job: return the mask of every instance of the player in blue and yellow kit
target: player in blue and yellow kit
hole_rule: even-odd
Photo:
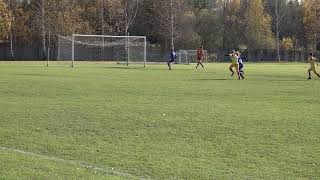
[[[172,70],[171,65],[171,63],[175,63],[176,61],[177,56],[174,50],[175,49],[171,49],[171,50],[168,63],[167,64],[169,68],[169,70]]]

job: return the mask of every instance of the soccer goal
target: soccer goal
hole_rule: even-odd
[[[119,64],[125,64],[127,65],[135,63],[139,64],[143,64],[144,68],[146,65],[146,36],[120,36],[98,35],[92,35],[74,34],[71,36],[58,36],[58,45],[57,62],[64,64],[70,64],[71,68],[75,66],[77,62],[116,62]]]
[[[179,56],[179,64],[184,64],[197,63],[197,50],[179,50],[178,54]],[[204,50],[204,61],[207,61],[207,52],[208,51]]]

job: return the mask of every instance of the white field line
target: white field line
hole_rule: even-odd
[[[52,157],[38,154],[21,150],[4,147],[1,147],[0,145],[0,151],[5,152],[11,152],[21,154],[38,158],[52,161],[65,164],[72,165],[83,168],[101,172],[106,174],[109,175],[113,175],[120,176],[131,179],[136,179],[145,180],[148,178],[138,177],[137,176],[127,173],[118,171],[113,168],[109,167],[99,167],[95,165],[78,161],[72,160],[68,160],[56,157]]]

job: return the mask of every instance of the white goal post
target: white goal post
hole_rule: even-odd
[[[142,64],[146,66],[147,53],[146,40],[146,36],[121,36],[99,35],[94,35],[74,34],[71,36],[62,36],[58,35],[58,50],[57,61],[66,62],[71,62],[71,67],[75,67],[75,62],[80,61],[115,61],[119,64],[124,64],[128,65],[134,63]]]
[[[179,64],[185,64],[196,63],[197,61],[197,50],[179,50],[178,55],[179,53]],[[206,50],[204,50],[204,60],[207,61],[207,56],[208,54]]]

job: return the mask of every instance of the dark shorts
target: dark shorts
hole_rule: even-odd
[[[239,70],[241,71],[244,67],[244,65],[243,64],[239,64]]]
[[[170,59],[168,62],[169,63],[175,63],[175,60]]]

